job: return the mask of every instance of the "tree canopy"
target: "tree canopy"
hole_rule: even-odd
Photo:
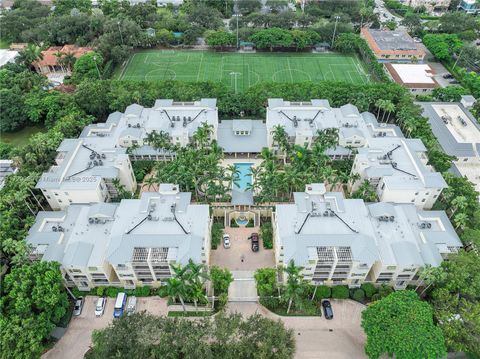
[[[420,300],[415,292],[408,290],[393,293],[388,296],[371,304],[362,313],[362,326],[367,336],[365,351],[369,358],[374,359],[379,358],[383,355],[394,356],[399,359],[428,358],[439,358],[447,355],[442,332],[433,322],[433,311],[429,304]]]

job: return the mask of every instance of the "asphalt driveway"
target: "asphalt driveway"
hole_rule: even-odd
[[[288,328],[293,329],[296,341],[296,351],[295,358],[300,359],[326,358],[335,359],[367,358],[364,352],[364,345],[366,337],[361,326],[361,313],[365,307],[361,304],[350,300],[331,300],[334,316],[333,320],[327,320],[323,317],[287,317],[279,316],[269,311],[261,305],[254,303],[228,303],[228,310],[232,312],[238,312],[246,316],[258,313],[274,320],[282,320]]]
[[[81,315],[77,317],[73,317],[65,334],[56,344],[53,348],[41,357],[45,359],[81,359],[90,348],[92,332],[97,329],[101,329],[106,327],[113,321],[113,309],[116,298],[108,298],[104,316],[96,318],[94,313],[96,302],[99,297],[93,296],[86,296],[84,306]],[[157,297],[137,298],[137,311],[146,311],[155,315],[167,315],[167,300]]]

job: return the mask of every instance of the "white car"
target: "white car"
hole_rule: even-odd
[[[104,297],[100,297],[102,298],[98,298],[95,309],[95,315],[96,317],[100,317],[104,314],[106,303],[106,298]]]
[[[413,40],[415,43],[421,43],[422,41],[420,38],[416,37],[414,37]]]
[[[127,315],[131,315],[131,314],[135,313],[136,309],[137,299],[135,296],[131,296],[128,298],[126,310]]]
[[[224,248],[229,249],[231,245],[230,238],[228,234],[224,234],[223,237],[223,244]]]

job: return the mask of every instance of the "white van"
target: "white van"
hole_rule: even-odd
[[[130,296],[128,299],[126,310],[128,316],[129,315],[133,314],[136,310],[137,298],[134,296]]]
[[[114,311],[113,316],[114,314],[114,318],[120,318],[123,314],[127,298],[127,297],[126,293],[122,292],[120,293],[118,293],[115,304]]]

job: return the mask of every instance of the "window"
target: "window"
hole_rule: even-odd
[[[427,200],[424,198],[423,197],[422,202],[425,202]]]
[[[68,192],[64,192],[64,193],[67,197],[69,194]]]

